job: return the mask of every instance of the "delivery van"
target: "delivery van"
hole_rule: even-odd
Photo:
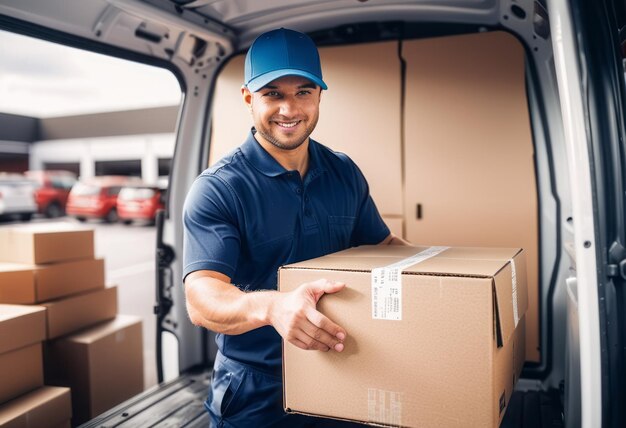
[[[215,349],[214,334],[191,324],[186,311],[182,274],[182,209],[187,191],[198,174],[244,141],[252,122],[240,96],[245,51],[259,34],[281,26],[308,33],[318,45],[328,90],[322,94],[319,123],[311,137],[332,149],[347,153],[363,171],[378,209],[393,232],[419,246],[524,248],[528,297],[525,318],[525,364],[514,393],[502,406],[501,426],[614,428],[626,426],[626,293],[626,209],[625,76],[626,6],[619,0],[492,0],[488,1],[340,0],[331,2],[308,0],[102,0],[87,2],[76,0],[20,1],[0,0],[0,29],[166,68],[176,75],[185,96],[180,109],[166,207],[157,218],[157,280],[155,286],[157,329],[157,363],[160,385],[90,421],[84,426],[208,426],[202,402],[206,397]],[[466,426],[463,420],[448,419],[449,426]],[[397,425],[412,426],[406,419]],[[457,362],[463,365],[462,349]]]

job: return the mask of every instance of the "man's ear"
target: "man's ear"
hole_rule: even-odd
[[[252,107],[252,96],[253,96],[249,89],[244,85],[242,85],[241,90],[242,97],[245,104],[249,111],[251,111]]]

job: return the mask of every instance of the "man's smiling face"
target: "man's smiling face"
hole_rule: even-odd
[[[305,143],[316,126],[319,116],[319,105],[321,93],[321,88],[307,79],[297,76],[285,76],[271,82],[256,92],[250,92],[246,87],[242,88],[242,92],[245,102],[251,110],[255,127],[257,131],[256,138],[262,139],[278,148],[285,150],[293,150]]]

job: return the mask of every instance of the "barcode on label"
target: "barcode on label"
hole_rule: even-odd
[[[395,320],[402,320],[402,284],[400,278],[400,270],[397,268],[377,268],[372,271],[372,316],[374,319]]]
[[[402,271],[408,267],[417,264],[442,252],[450,247],[431,247],[417,254],[385,267],[376,268],[372,269],[371,278],[371,288],[372,318],[386,320],[402,320]]]

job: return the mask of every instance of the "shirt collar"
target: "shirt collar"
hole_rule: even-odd
[[[246,140],[241,147],[241,151],[250,164],[266,176],[275,177],[289,172],[272,157],[260,144],[253,136],[256,131],[253,127]],[[307,175],[311,180],[319,175],[326,170],[322,166],[319,150],[319,144],[313,140],[309,138],[309,166]]]

